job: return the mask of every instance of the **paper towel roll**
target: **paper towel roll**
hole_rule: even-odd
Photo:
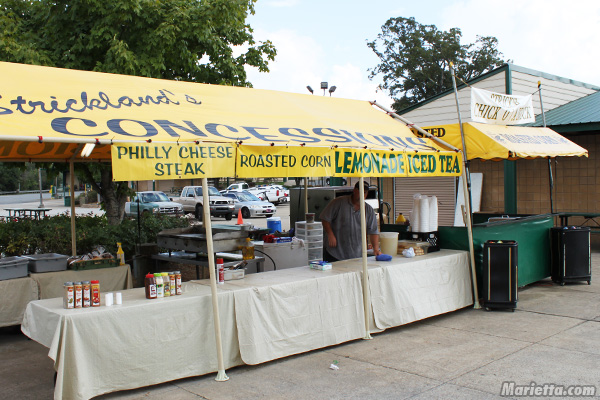
[[[428,232],[429,226],[429,204],[427,196],[422,196],[418,201],[419,216],[420,220],[419,224],[420,232]]]
[[[438,208],[437,197],[435,196],[430,196],[432,197],[428,197],[429,207],[429,227],[428,231],[433,232],[438,230]]]

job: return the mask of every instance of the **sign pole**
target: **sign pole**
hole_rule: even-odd
[[[553,179],[552,166],[552,161],[550,157],[548,158],[549,178],[550,200],[551,213],[554,213],[553,200],[554,183]],[[538,81],[538,90],[540,101],[541,112],[543,124],[544,129],[546,126],[546,122],[542,96],[541,81]]]

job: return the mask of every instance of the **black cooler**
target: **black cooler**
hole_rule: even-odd
[[[563,285],[567,282],[586,281],[591,285],[591,262],[590,239],[590,227],[572,227],[557,227],[551,228],[551,278],[553,282]]]

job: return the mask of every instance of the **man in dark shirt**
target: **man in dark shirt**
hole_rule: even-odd
[[[320,215],[325,233],[324,244],[324,259],[327,261],[335,261],[362,257],[362,242],[360,225],[360,193],[359,186],[360,182],[356,182],[352,195],[338,197],[330,202]],[[366,222],[367,232],[376,256],[381,254],[379,246],[379,234],[375,212],[371,206],[365,203]],[[369,184],[364,181],[364,187],[365,199],[368,192]]]

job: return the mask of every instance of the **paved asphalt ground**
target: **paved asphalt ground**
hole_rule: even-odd
[[[485,399],[518,398],[519,384],[532,389],[532,384],[562,386],[585,385],[594,387],[595,395],[587,398],[600,399],[600,286],[596,277],[600,276],[600,253],[593,253],[593,284],[575,283],[559,286],[547,279],[520,289],[517,311],[513,312],[499,311],[490,312],[468,308],[374,334],[372,340],[358,340],[254,366],[242,366],[228,370],[229,382],[216,382],[214,374],[174,381],[154,386],[104,395],[96,399],[168,399],[172,400],[205,399]],[[53,364],[46,348],[22,335],[18,327],[0,328],[0,399],[51,399],[53,392]],[[513,396],[502,396],[502,382],[514,382],[516,389]],[[555,396],[541,395],[536,398],[576,398],[572,396]],[[334,361],[338,361],[339,371],[328,368]]]

